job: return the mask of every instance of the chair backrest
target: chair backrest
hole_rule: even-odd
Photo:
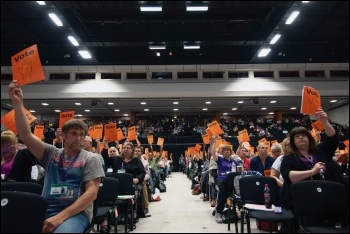
[[[43,187],[42,185],[32,182],[7,182],[1,184],[1,191],[12,191],[27,192],[36,194],[41,195]]]
[[[98,197],[99,204],[108,204],[113,205],[114,202],[119,194],[119,180],[113,177],[104,177],[100,184],[100,185],[97,197]]]
[[[129,173],[106,173],[106,177],[113,177],[118,179],[119,181],[119,195],[133,195],[135,194],[135,190],[133,186],[133,175]]]
[[[231,196],[234,194],[236,194],[236,191],[234,185],[234,181],[235,177],[240,175],[243,173],[239,172],[232,172],[228,174],[227,173],[227,177],[226,179],[227,183],[227,187],[230,195]]]
[[[308,180],[295,183],[290,186],[293,205],[296,216],[303,217],[311,217],[317,219],[335,221],[339,221],[348,216],[348,193],[346,188],[343,184],[335,182],[328,181],[314,180]]]
[[[1,191],[1,233],[41,233],[42,231],[43,224],[46,218],[46,214],[48,205],[46,199],[39,195],[31,193],[26,192],[6,191]]]
[[[276,180],[272,177],[263,176],[257,175],[252,175],[250,176],[245,176],[239,179],[240,194],[241,200],[244,202],[242,203],[264,204],[264,190],[265,184],[268,184],[271,194],[271,200],[272,204],[276,205],[280,204],[278,203],[279,193],[279,189]]]

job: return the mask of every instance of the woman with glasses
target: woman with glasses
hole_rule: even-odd
[[[17,145],[17,138],[15,134],[10,130],[6,130],[1,133],[1,158],[2,156],[1,165],[1,177],[2,181],[7,180],[13,180],[19,182],[27,182],[31,181],[32,166],[36,166],[36,162],[35,158],[28,149],[24,148],[25,149],[18,150]]]
[[[133,175],[133,183],[136,184],[142,184],[143,181],[145,176],[145,171],[142,163],[140,159],[139,158],[134,156],[134,147],[132,143],[130,142],[125,142],[123,145],[122,149],[122,153],[119,154],[119,156],[113,157],[106,157],[106,154],[102,155],[104,159],[106,164],[106,168],[112,168],[112,172],[115,173],[129,173]]]

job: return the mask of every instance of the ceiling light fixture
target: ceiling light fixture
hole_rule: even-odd
[[[258,55],[258,57],[264,57],[268,55],[270,53],[271,49],[269,48],[265,48],[261,49],[261,50]]]
[[[270,44],[275,44],[277,41],[281,36],[280,34],[276,34],[270,42]]]
[[[68,36],[69,41],[75,46],[79,46],[79,44],[76,39],[72,36]]]
[[[184,45],[184,47],[182,48],[187,49],[200,49],[200,45]]]
[[[63,26],[63,24],[59,18],[58,18],[56,14],[52,13],[49,13],[49,16],[54,22],[57,26]]]
[[[209,5],[209,1],[186,1],[186,11],[208,11]]]
[[[155,46],[157,45],[151,45],[150,44],[149,49],[154,50],[162,50],[166,49],[166,46],[164,45]]]
[[[79,50],[78,53],[85,59],[91,59],[92,57],[90,53],[86,50]]]
[[[34,113],[36,111],[34,110],[29,110],[29,112]]]
[[[200,49],[200,41],[194,41],[192,42],[188,41],[184,41],[183,44],[183,48],[186,49]]]
[[[43,106],[48,106],[50,104],[46,103],[42,103]]]
[[[46,5],[45,1],[35,1],[40,5]]]
[[[139,1],[140,10],[143,12],[150,12],[155,11],[157,12],[162,11],[162,7],[163,3],[162,1]]]
[[[296,18],[299,14],[301,12],[297,11],[294,11],[289,17],[286,22],[285,24],[291,24]]]

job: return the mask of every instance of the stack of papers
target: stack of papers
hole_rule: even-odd
[[[273,204],[270,209],[268,209],[264,206],[266,205],[249,204],[245,204],[244,207],[251,210],[255,210],[268,211],[274,211],[275,207]]]

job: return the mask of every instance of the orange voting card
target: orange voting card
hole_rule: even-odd
[[[136,127],[134,126],[130,127],[128,129],[128,140],[131,141],[136,140]]]
[[[266,143],[267,145],[267,139],[265,138],[263,138],[259,140],[258,143]]]
[[[163,146],[164,142],[164,138],[158,137],[157,141],[157,145],[162,146]]]
[[[102,139],[103,125],[95,125],[89,128],[89,136],[94,139]]]
[[[153,135],[149,135],[147,136],[148,144],[153,144],[154,142]]]
[[[117,135],[116,125],[115,123],[111,123],[109,124],[105,124],[104,127],[104,136],[108,141],[109,142],[114,142],[118,140]]]
[[[345,164],[347,160],[348,154],[349,153],[344,153],[337,159],[337,163],[338,162]]]
[[[241,142],[246,142],[250,141],[250,139],[248,133],[246,129],[243,130],[238,132],[239,136],[240,136],[239,139]]]
[[[347,147],[349,147],[349,140],[346,140],[342,143]]]
[[[209,125],[208,123],[208,127],[210,131],[210,132],[218,136],[219,135],[224,133],[219,124],[217,121],[215,121],[211,122]]]
[[[27,84],[45,80],[45,76],[43,70],[40,60],[37,45],[32,46],[27,48],[23,50],[11,57],[13,80],[17,80],[18,84],[21,86]]]
[[[1,117],[1,123],[5,126],[15,134],[17,135],[18,133],[15,123],[15,113],[14,109],[8,112],[8,113]],[[37,118],[31,114],[25,107],[24,110],[27,120],[28,124],[30,124]]]
[[[316,89],[313,88],[308,86],[304,86],[302,92],[302,100],[300,113],[312,115],[315,115],[317,109],[320,108],[321,108],[321,97],[319,93]]]
[[[209,137],[209,135],[207,134],[202,134],[203,143],[206,144],[210,144]]]
[[[206,130],[205,130],[208,135],[208,138],[211,139],[212,137],[212,133],[208,127]]]
[[[324,129],[322,122],[319,120],[317,120],[311,124],[314,130],[315,129],[317,131],[323,131]]]
[[[125,137],[122,130],[120,129],[122,128],[118,128],[116,129],[117,135],[117,141],[123,140]]]
[[[202,147],[200,144],[196,144],[194,148],[198,153]]]
[[[39,138],[39,139],[43,139],[42,138],[44,135],[44,125],[35,125],[34,132],[33,134]]]
[[[71,119],[74,119],[75,111],[69,111],[67,112],[61,112],[59,116],[59,128],[63,128],[61,127],[65,124],[64,123]]]

